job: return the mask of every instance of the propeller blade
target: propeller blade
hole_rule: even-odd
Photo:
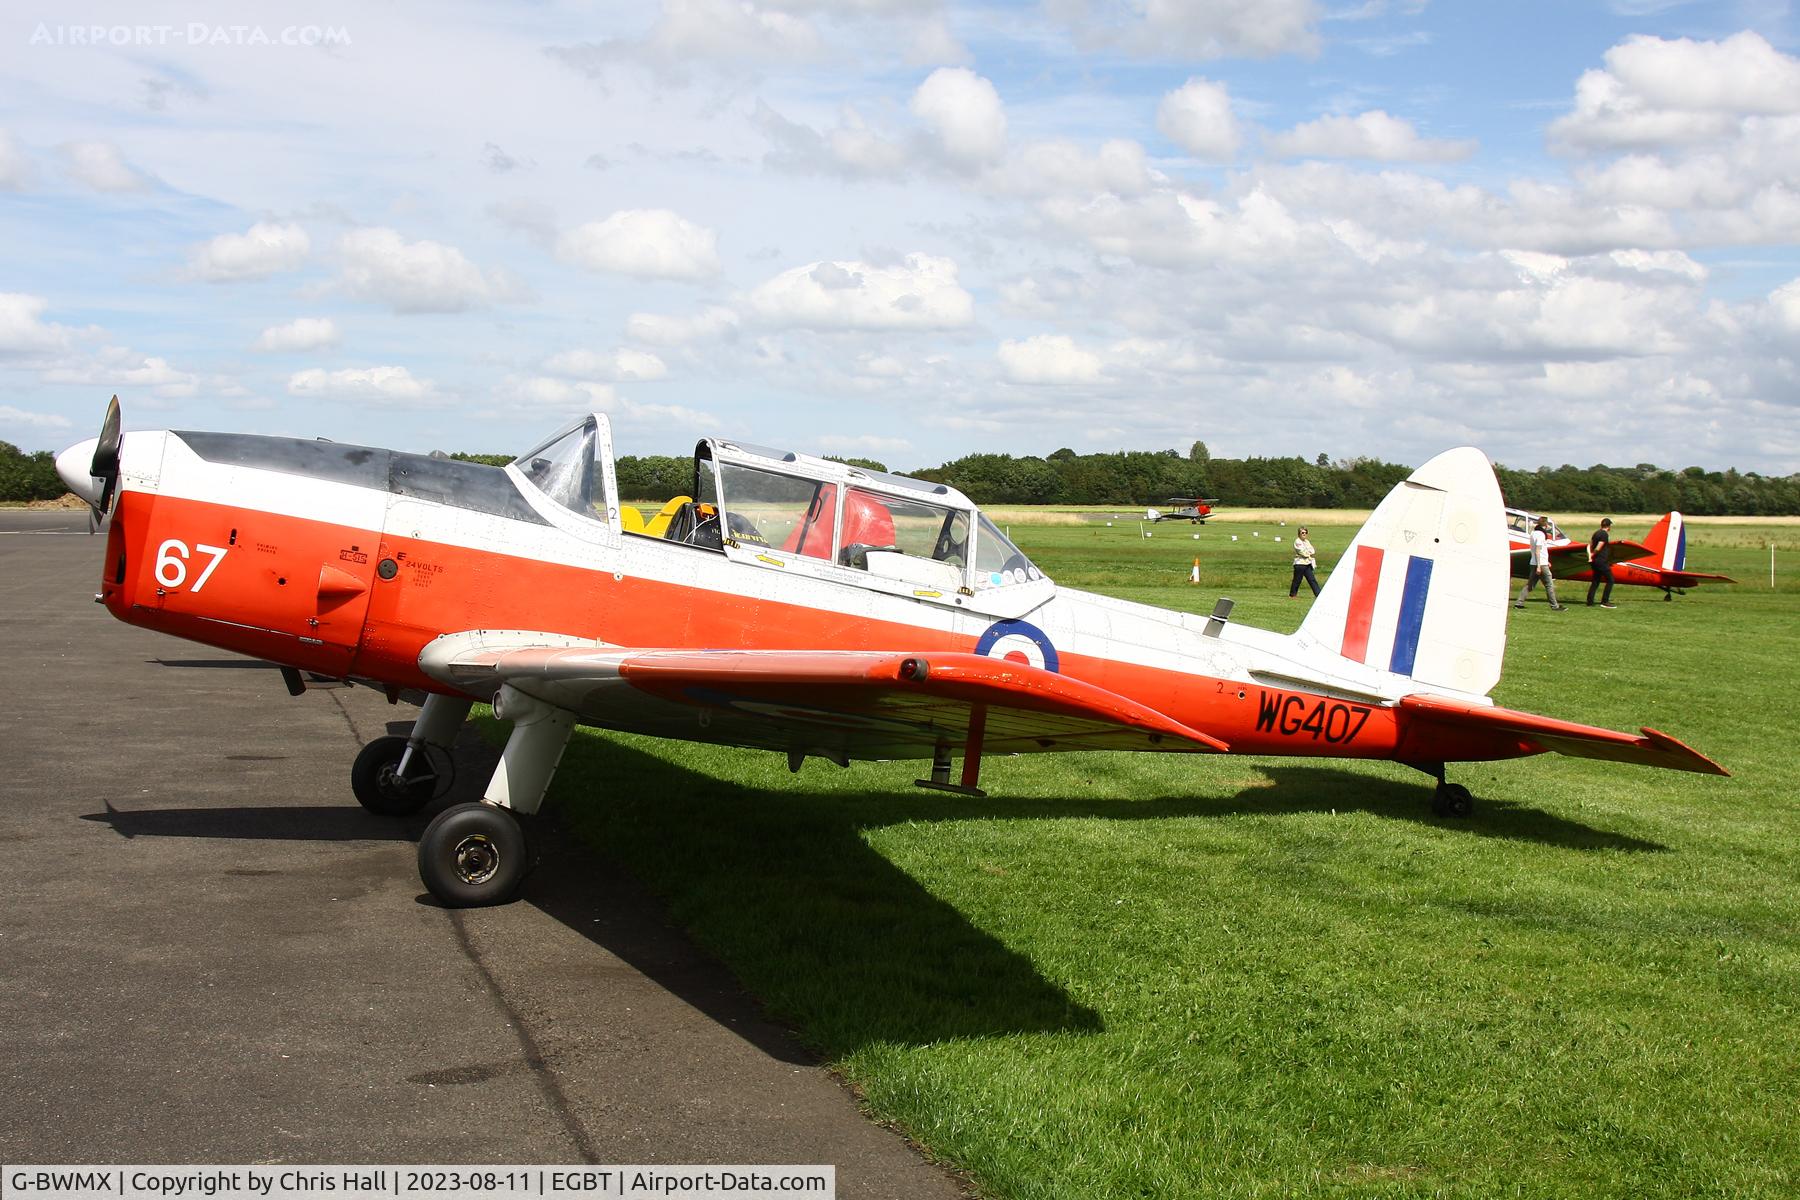
[[[109,403],[90,468],[90,474],[103,482],[101,498],[96,508],[100,514],[105,514],[108,510],[115,491],[120,467],[119,451],[122,438],[120,405],[116,393]]]

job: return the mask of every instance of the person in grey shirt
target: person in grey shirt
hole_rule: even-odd
[[[1548,518],[1539,516],[1530,532],[1530,567],[1525,582],[1513,607],[1523,609],[1527,595],[1536,582],[1542,580],[1551,609],[1558,612],[1566,610],[1557,600],[1554,588],[1554,579],[1550,565],[1548,547]]]

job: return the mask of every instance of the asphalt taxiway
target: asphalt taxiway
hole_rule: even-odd
[[[348,768],[359,745],[412,718],[370,689],[331,687],[290,698],[273,667],[121,624],[94,603],[102,541],[88,535],[85,512],[0,511],[0,836],[8,850],[0,928],[1,1162],[835,1163],[841,1197],[960,1197],[958,1182],[860,1113],[854,1099],[665,920],[659,906],[619,870],[575,848],[551,849],[520,902],[493,909],[446,911],[423,894],[413,860],[425,816],[397,822],[366,814],[348,793]]]

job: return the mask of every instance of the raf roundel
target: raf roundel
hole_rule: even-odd
[[[1047,635],[1033,624],[1020,620],[1002,620],[989,627],[974,646],[976,654],[1025,664],[1054,673],[1059,673],[1060,667],[1058,652]]]

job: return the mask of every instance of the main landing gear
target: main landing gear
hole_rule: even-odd
[[[510,901],[531,864],[530,848],[519,818],[537,813],[575,724],[575,715],[504,685],[493,701],[495,716],[514,722],[512,731],[481,801],[455,804],[439,813],[427,826],[418,844],[418,868],[422,882],[438,900],[450,908],[492,905]],[[429,764],[440,756],[447,763],[448,751],[471,705],[469,699],[430,695],[409,737],[376,739],[358,756],[351,780],[359,801],[373,811],[402,816],[417,811],[435,795],[437,773]]]
[[[1414,768],[1434,777],[1437,782],[1432,801],[1432,811],[1437,817],[1462,819],[1469,817],[1473,810],[1473,797],[1470,791],[1462,785],[1448,782],[1445,777],[1445,763],[1408,763]]]

